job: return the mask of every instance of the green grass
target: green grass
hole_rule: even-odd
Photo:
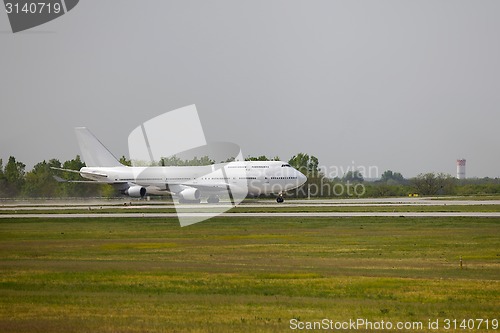
[[[428,319],[498,318],[500,299],[500,219],[495,218],[226,218],[221,217],[181,229],[176,219],[36,219],[0,220],[0,332],[166,332],[225,332],[288,331],[291,318],[309,321],[327,318],[340,321],[361,318],[396,321],[420,321],[427,323]],[[463,268],[458,264],[461,256],[463,260]]]
[[[230,212],[296,212],[500,212],[500,205],[493,204],[491,205],[439,205],[435,206],[417,205],[404,205],[400,206],[392,205],[370,206],[357,206],[354,204],[351,206],[310,206],[288,207],[284,205],[281,207],[245,207],[244,205],[233,208]]]

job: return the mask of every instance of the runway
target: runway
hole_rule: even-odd
[[[459,198],[453,199],[445,199],[437,197],[416,198],[402,197],[396,198],[336,199],[303,199],[297,200],[295,199],[287,200],[283,203],[277,203],[272,199],[246,200],[238,205],[239,207],[252,208],[273,208],[296,207],[360,207],[409,206],[469,206],[496,205],[500,206],[500,200],[467,200]],[[218,204],[210,204],[204,203],[192,205],[190,204],[175,205],[170,201],[152,201],[123,199],[113,200],[67,200],[23,201],[8,201],[0,202],[0,211],[22,211],[26,210],[33,211],[78,210],[87,209],[92,210],[104,208],[129,209],[158,209],[179,208],[188,210],[191,209],[211,209],[230,208],[231,204],[227,201],[222,201]]]
[[[0,218],[6,219],[17,218],[155,218],[194,217],[198,218],[213,217],[215,211],[223,211],[216,216],[227,217],[254,217],[258,218],[269,217],[359,217],[500,217],[500,200],[468,200],[461,198],[427,198],[402,197],[398,198],[339,199],[289,200],[279,204],[272,199],[256,200],[246,200],[239,205],[237,209],[261,210],[257,212],[222,212],[232,208],[229,202],[222,202],[218,204],[189,204],[175,205],[170,201],[134,201],[122,199],[114,200],[87,200],[27,201],[8,201],[0,202]],[[326,207],[343,207],[341,211],[316,211]],[[414,211],[426,206],[435,207],[434,211]],[[467,206],[471,208],[463,210],[456,206]],[[481,210],[479,206],[487,206],[487,211]],[[369,211],[376,208],[387,211]],[[366,211],[361,211],[361,207],[366,207]],[[351,206],[354,211],[348,211]],[[161,209],[168,210],[162,213]],[[409,211],[403,211],[407,207]]]
[[[262,218],[271,217],[364,217],[491,217],[500,217],[500,212],[295,212],[284,212],[272,213],[223,213],[216,215],[219,217],[258,217]],[[49,219],[64,218],[158,218],[193,217],[204,217],[209,218],[213,217],[213,213],[120,213],[75,213],[73,214],[0,214],[0,218],[8,219],[19,218],[45,218]]]

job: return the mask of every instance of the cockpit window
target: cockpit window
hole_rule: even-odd
[[[282,167],[291,167],[291,165],[287,164],[282,164],[281,168]]]

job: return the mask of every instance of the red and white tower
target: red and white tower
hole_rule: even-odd
[[[465,170],[466,164],[466,159],[457,159],[456,163],[457,167],[457,179],[465,179],[466,177],[466,168]]]

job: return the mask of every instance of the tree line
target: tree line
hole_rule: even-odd
[[[59,182],[53,177],[59,175],[60,179],[71,180],[82,180],[78,173],[54,171],[51,167],[78,170],[85,165],[78,154],[74,159],[62,162],[56,159],[45,160],[36,164],[29,172],[25,170],[26,165],[10,156],[4,168],[3,162],[0,158],[0,197],[8,198],[31,197],[42,197],[46,198],[59,197],[83,197],[110,196],[114,195],[114,189],[108,185],[79,183]]]
[[[358,196],[365,197],[383,197],[417,195],[429,196],[444,195],[500,195],[500,178],[467,179],[459,180],[449,174],[439,173],[422,173],[412,178],[405,178],[401,173],[390,170],[384,171],[379,180],[366,182],[360,170],[349,170],[342,177],[328,178],[320,171],[318,158],[301,153],[291,158],[288,163],[309,177],[305,187],[313,188],[315,196],[338,197]],[[311,191],[305,192],[303,188],[295,191],[295,196],[304,197],[309,195]],[[354,188],[362,183],[363,191],[360,196],[358,191],[349,191],[349,188]],[[335,190],[337,188],[345,191]]]
[[[372,197],[406,196],[410,194],[427,195],[495,195],[500,194],[500,179],[487,178],[459,180],[447,174],[439,173],[425,173],[409,179],[403,177],[401,173],[388,170],[383,172],[380,179],[375,181],[365,181],[364,176],[359,170],[349,170],[340,178],[328,178],[321,172],[318,158],[304,153],[300,153],[290,158],[288,163],[308,177],[307,183],[287,195],[298,197],[347,197],[351,196]],[[0,198],[32,198],[41,197],[46,198],[69,197],[114,197],[120,195],[112,186],[104,184],[76,183],[56,181],[57,176],[61,180],[83,180],[78,173],[55,170],[51,167],[74,170],[79,170],[86,165],[78,155],[73,159],[62,162],[57,159],[39,162],[29,171],[25,171],[26,165],[11,155],[6,164],[0,158]],[[204,165],[216,163],[207,157],[194,158],[190,161],[183,161],[175,157],[163,158],[159,164],[164,166],[175,165]],[[263,155],[256,157],[249,156],[244,160],[255,161],[281,160],[279,157],[269,158]],[[125,165],[131,165],[130,160],[122,156],[119,161]]]

